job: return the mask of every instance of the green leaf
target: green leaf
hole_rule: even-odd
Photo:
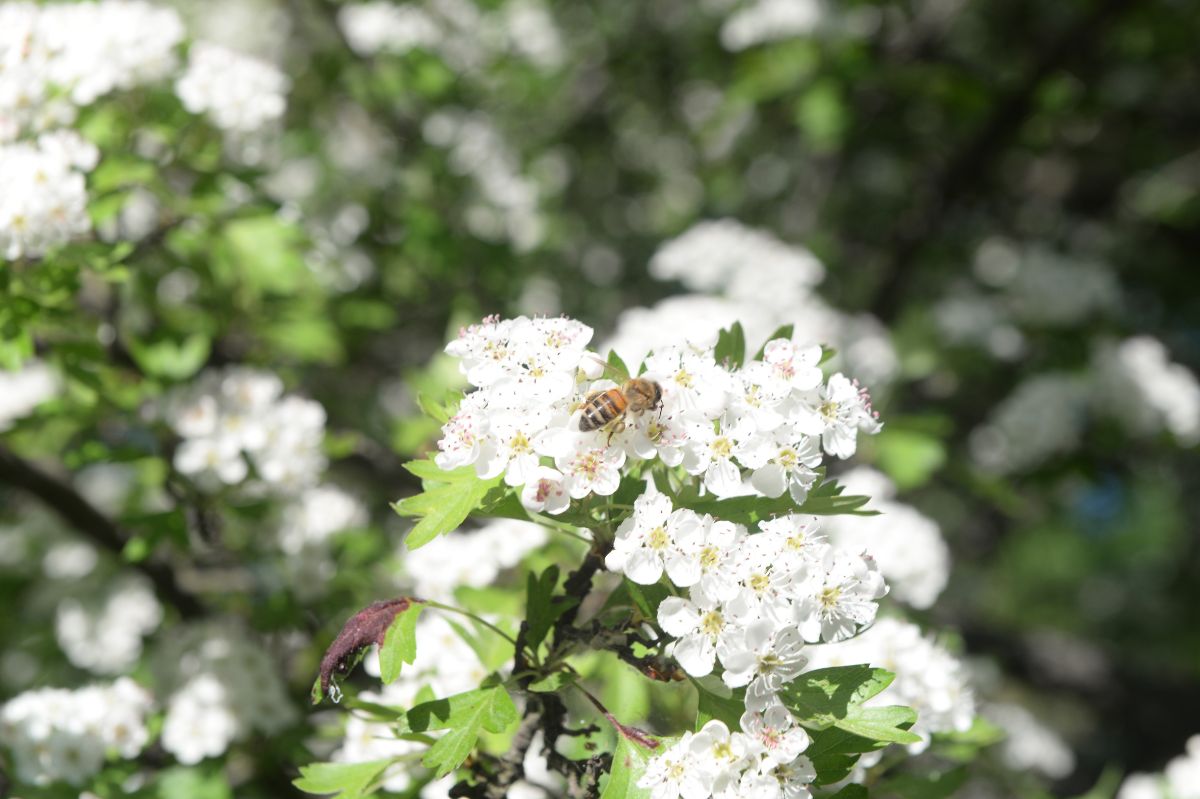
[[[232,220],[226,225],[217,244],[218,261],[223,278],[232,283],[239,283],[266,292],[288,294],[296,292],[313,282],[312,274],[304,262],[303,251],[305,245],[304,234],[298,227],[281,219],[272,213]]]
[[[422,760],[423,764],[436,772],[436,778],[440,779],[463,763],[474,748],[482,730],[499,734],[518,720],[517,710],[506,690],[501,686],[493,686],[418,705],[409,711],[407,717],[411,729],[418,732],[444,729],[449,730],[433,744]]]
[[[765,353],[765,348],[766,344],[774,340],[781,339],[791,339],[794,331],[794,326],[790,324],[780,327],[769,336],[767,338],[754,356],[754,360],[761,360]]]
[[[723,696],[705,688],[708,678],[700,680],[694,680],[698,693],[697,715],[694,728],[698,730],[709,721],[714,719],[724,722],[731,731],[739,731],[741,717],[745,712],[745,689],[741,688]],[[719,687],[724,687],[722,683]]]
[[[418,548],[438,537],[459,527],[471,512],[479,506],[487,492],[501,480],[500,476],[484,482],[472,473],[470,477],[427,489],[420,494],[396,502],[391,506],[398,514],[406,516],[420,516],[420,520],[409,533],[406,539],[406,547],[411,550]]]
[[[894,675],[886,670],[857,665],[816,670],[802,675],[783,689],[781,699],[806,727],[817,729],[835,727],[868,739],[896,743],[915,743],[921,739],[907,730],[918,718],[912,709],[900,706],[864,707],[862,703],[877,695],[893,681]]]
[[[660,583],[649,585],[639,585],[625,578],[623,584],[634,605],[646,620],[657,620],[657,609],[662,600],[669,595],[667,588]]]
[[[132,339],[127,342],[128,350],[141,369],[148,374],[175,380],[182,380],[192,376],[204,365],[210,353],[211,341],[208,336],[197,333],[188,336],[181,341],[167,340],[144,344]]]
[[[836,720],[834,726],[857,735],[874,740],[903,744],[917,743],[921,741],[920,736],[907,730],[917,721],[917,713],[911,708],[893,705],[877,707],[854,707],[847,716]]]
[[[361,763],[317,763],[300,767],[301,777],[293,781],[293,785],[306,793],[317,794],[335,794],[338,799],[356,799],[367,795],[374,790],[374,784],[387,766],[392,762],[389,758]]]
[[[619,736],[608,781],[601,795],[601,799],[648,799],[651,790],[637,787],[638,782],[644,774],[648,762],[658,750],[647,748],[623,735]],[[659,742],[659,749],[666,744]]]
[[[852,705],[860,704],[878,694],[894,680],[894,674],[883,669],[873,668],[867,665],[852,665],[815,670],[803,674],[783,688],[781,697],[789,709],[803,721],[821,727],[832,726],[835,719],[844,718]]]
[[[815,730],[811,732],[812,741],[805,753],[811,760],[817,772],[815,784],[824,785],[840,782],[847,777],[862,754],[884,748],[890,744],[886,742],[875,741],[835,728],[831,727],[824,730]]]
[[[537,693],[555,693],[576,682],[576,676],[567,671],[558,671],[530,684],[527,690]]]
[[[173,767],[160,772],[156,780],[157,795],[163,799],[173,799],[177,797],[188,797],[188,799],[230,799],[233,795],[229,782],[221,771],[207,771],[200,767]]]
[[[948,771],[925,774],[906,773],[897,775],[888,779],[880,785],[880,790],[883,795],[900,797],[898,799],[948,799],[956,793],[966,781],[969,775],[966,767],[959,767]]]
[[[822,515],[878,515],[878,511],[862,509],[871,499],[865,496],[843,495],[841,486],[834,481],[827,481],[814,486],[802,504],[797,505],[788,493],[776,498],[750,497],[735,497],[724,499],[709,497],[677,503],[697,512],[710,514],[717,518],[749,525],[770,517],[792,513]]]
[[[394,682],[400,675],[402,664],[411,664],[415,661],[417,644],[416,637],[416,625],[425,604],[413,601],[406,609],[396,615],[385,634],[383,645],[379,648],[380,679],[386,684]]]
[[[531,572],[527,576],[527,590],[526,615],[528,623],[527,640],[530,647],[535,651],[547,635],[557,619],[570,608],[578,604],[578,599],[573,597],[554,597],[553,593],[556,589],[559,577],[559,570],[557,566],[551,565],[539,576]]]
[[[721,330],[718,335],[718,339],[714,352],[714,358],[719,363],[728,362],[731,367],[741,367],[745,361],[746,351],[746,345],[744,331],[739,321],[734,323],[730,328]]]
[[[423,393],[417,393],[417,403],[421,410],[428,416],[440,424],[445,424],[451,417],[450,410],[444,405],[433,400]]]
[[[615,350],[610,351],[606,362],[612,369],[616,370],[618,375],[628,377],[633,376],[628,367]]]

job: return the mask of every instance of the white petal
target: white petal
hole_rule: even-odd
[[[696,629],[699,623],[699,616],[695,607],[688,601],[680,597],[666,597],[660,604],[658,610],[658,621],[663,630],[672,636],[677,637],[687,635]]]

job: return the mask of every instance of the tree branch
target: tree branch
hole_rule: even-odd
[[[77,531],[105,550],[120,556],[129,538],[120,528],[92,505],[70,485],[52,476],[33,464],[5,448],[0,447],[0,482],[10,485],[35,497]],[[179,585],[172,570],[161,563],[141,562],[129,565],[148,577],[162,600],[177,609],[183,618],[195,618],[205,615],[205,609],[198,599]]]

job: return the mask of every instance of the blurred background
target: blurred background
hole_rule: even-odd
[[[965,796],[1113,796],[1127,771],[1159,772],[1200,729],[1200,549],[1200,275],[1194,262],[1200,241],[1200,16],[1189,0],[917,0],[892,3],[801,0],[648,0],[636,3],[441,0],[414,3],[217,0],[174,4],[191,41],[212,41],[275,65],[289,80],[285,115],[251,135],[233,136],[188,114],[168,82],[115,93],[81,109],[76,126],[104,155],[88,181],[89,213],[99,239],[130,248],[118,266],[81,244],[47,269],[27,314],[10,295],[0,392],[0,624],[0,700],[32,688],[133,674],[168,698],[204,640],[225,642],[203,662],[275,708],[271,722],[238,719],[199,767],[172,767],[178,796],[231,782],[241,796],[289,795],[290,766],[338,743],[305,705],[318,654],[349,611],[414,583],[399,544],[407,526],[386,505],[420,486],[399,464],[430,449],[439,429],[420,407],[462,386],[442,347],[459,327],[488,314],[566,314],[588,323],[631,364],[657,343],[704,338],[740,318],[753,348],[781,324],[838,350],[836,366],[867,385],[886,426],[854,462],[933,533],[909,540],[893,529],[894,556],[933,581],[906,612],[967,663],[980,712],[1010,734],[972,765]],[[322,486],[297,502],[213,493],[180,478],[176,436],[158,410],[203,375],[239,363],[271,370],[291,393],[323,405]],[[632,718],[654,715],[647,689],[625,680],[608,699]],[[480,574],[455,573],[446,590],[507,581],[520,554]]]

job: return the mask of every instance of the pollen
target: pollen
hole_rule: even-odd
[[[692,386],[694,378],[686,369],[682,368],[673,377],[674,382],[684,388],[689,388]]]
[[[714,439],[711,445],[712,455],[717,458],[731,458],[733,445],[727,437],[721,436]]]
[[[822,608],[828,610],[833,608],[837,605],[840,598],[841,589],[838,587],[828,587],[821,591],[819,599]]]
[[[647,536],[647,545],[651,548],[657,550],[663,550],[669,545],[669,537],[664,527],[660,525],[654,528]]]
[[[721,633],[725,623],[722,614],[718,611],[714,610],[706,613],[701,617],[700,624],[700,629],[705,633],[711,636],[715,636]]]
[[[718,564],[720,557],[720,552],[718,548],[714,546],[707,546],[701,551],[699,559],[701,566],[706,570],[714,567]]]

